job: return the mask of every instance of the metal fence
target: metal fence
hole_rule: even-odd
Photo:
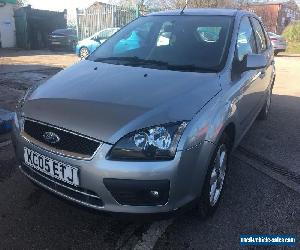
[[[117,27],[121,27],[133,20],[139,15],[137,9],[119,6],[98,2],[88,8],[81,10],[77,9],[77,23],[78,35],[79,39],[83,39],[90,36],[99,31],[106,28]]]

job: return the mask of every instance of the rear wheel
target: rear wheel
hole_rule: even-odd
[[[81,59],[85,59],[89,56],[90,52],[89,52],[88,48],[84,47],[82,47],[79,52],[79,55]]]
[[[228,159],[230,151],[230,145],[231,145],[229,137],[225,134],[223,134],[216,148],[212,158],[210,162],[206,176],[199,203],[197,206],[197,213],[201,218],[205,218],[213,214],[218,206],[222,193],[226,174],[228,165]]]

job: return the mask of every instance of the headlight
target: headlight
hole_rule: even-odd
[[[147,161],[156,160],[169,160],[173,159],[176,153],[178,143],[184,130],[187,126],[187,122],[183,122],[179,123],[175,123],[151,127],[151,128],[142,129],[135,132],[131,133],[119,140],[109,153],[108,155],[108,159],[115,160],[149,160]]]

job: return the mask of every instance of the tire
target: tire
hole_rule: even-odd
[[[215,150],[210,162],[207,172],[202,190],[201,196],[198,203],[196,207],[196,215],[201,218],[205,219],[213,215],[216,210],[218,206],[223,193],[223,189],[225,181],[226,174],[228,169],[228,165],[231,146],[231,141],[225,132],[221,138]]]
[[[89,55],[90,53],[87,47],[82,47],[81,49],[80,47],[79,53],[79,57],[82,59],[86,59]]]
[[[277,56],[279,53],[279,51],[274,51],[274,55]]]
[[[271,105],[272,93],[273,86],[271,86],[270,90],[269,88],[267,99],[264,104],[257,118],[259,120],[267,120],[270,110]]]

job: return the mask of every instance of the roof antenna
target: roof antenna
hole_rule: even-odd
[[[185,8],[186,9],[188,4],[188,0],[185,1],[185,6],[183,8],[180,13],[180,15],[183,15],[184,13]]]

